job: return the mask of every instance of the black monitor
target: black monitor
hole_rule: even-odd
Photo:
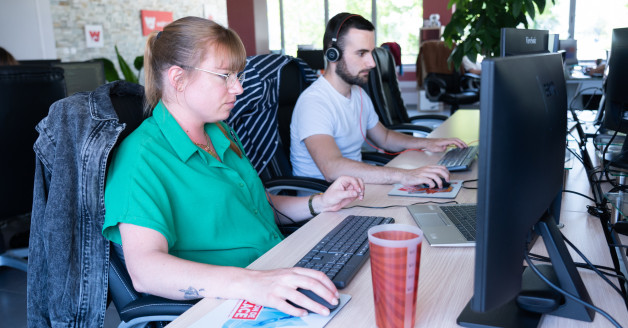
[[[549,52],[548,48],[549,34],[550,33],[546,30],[524,29],[510,28],[501,28],[500,55],[502,57],[518,55],[533,54],[545,53]]]
[[[52,66],[57,63],[59,63],[62,61],[59,59],[39,59],[35,60],[20,60],[18,61],[20,65],[31,66],[44,66],[48,67]]]
[[[306,62],[312,69],[317,70],[324,69],[325,67],[324,54],[323,50],[307,49],[297,49],[297,58],[299,58]]]
[[[602,128],[628,134],[628,92],[626,92],[626,86],[628,86],[628,28],[613,29],[611,50],[608,63],[608,73],[605,84],[604,102],[604,116],[602,124]],[[628,143],[624,142],[620,154],[611,160],[614,166],[628,168]]]
[[[54,66],[63,68],[66,84],[67,96],[73,95],[75,93],[83,91],[91,91],[102,85],[106,82],[103,62],[99,60],[93,60],[95,61],[77,62],[63,62],[54,64]]]
[[[559,40],[559,50],[565,51],[564,60],[564,65],[578,65],[577,52],[577,40],[573,39],[566,39],[564,40]]]
[[[469,327],[512,327],[514,323],[526,323],[526,327],[536,327],[542,314],[566,316],[591,322],[593,314],[582,306],[561,295],[539,281],[536,275],[522,265],[533,230],[542,237],[553,264],[539,267],[558,285],[584,300],[590,302],[587,292],[559,232],[554,218],[558,218],[563,181],[567,123],[567,98],[561,55],[556,53],[485,59],[482,63],[482,84],[480,100],[480,136],[478,166],[477,225],[474,286],[473,297],[458,319],[458,324]],[[542,298],[544,307],[534,302]],[[543,288],[530,290],[530,286],[538,286]]]

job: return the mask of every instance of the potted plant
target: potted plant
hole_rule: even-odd
[[[446,26],[443,33],[444,40],[450,47],[457,44],[450,57],[456,68],[460,66],[463,56],[467,56],[471,61],[475,62],[478,54],[488,57],[494,56],[500,52],[500,34],[501,28],[510,27],[516,27],[521,24],[528,29],[528,17],[533,21],[537,13],[543,13],[546,6],[547,0],[450,0],[448,8],[456,7],[451,20]],[[553,4],[556,0],[551,0]]]
[[[120,54],[118,50],[117,46],[115,46],[115,50],[120,68],[122,72],[124,79],[129,82],[135,83],[139,83],[139,72],[143,66],[143,56],[139,56],[134,59],[133,65],[137,69],[138,73],[137,75],[133,72],[131,68]],[[112,61],[106,58],[102,57],[96,59],[104,62],[105,77],[108,82],[112,82],[121,79]]]

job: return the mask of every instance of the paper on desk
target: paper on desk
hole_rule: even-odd
[[[270,327],[324,327],[335,315],[352,297],[346,294],[341,294],[339,306],[327,316],[322,316],[317,314],[311,313],[305,317],[295,317],[284,313],[272,308],[259,306],[244,300],[228,300],[204,316],[189,327],[196,328],[218,327],[227,328]]]
[[[418,186],[411,187],[405,186],[401,184],[395,184],[392,190],[387,195],[394,196],[407,196],[411,197],[434,198],[443,198],[452,199],[456,197],[462,186],[463,180],[450,180],[450,186],[446,188],[422,188]]]

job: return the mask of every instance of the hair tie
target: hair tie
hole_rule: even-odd
[[[159,31],[156,36],[156,40],[159,39],[162,33],[162,31]]]

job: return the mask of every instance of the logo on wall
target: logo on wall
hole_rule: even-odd
[[[141,10],[142,31],[142,35],[146,36],[153,31],[162,31],[164,27],[168,24],[173,21],[173,16],[172,12],[157,11]]]
[[[85,29],[86,45],[87,48],[92,48],[103,47],[104,44],[103,39],[103,32],[102,25],[85,25]]]

